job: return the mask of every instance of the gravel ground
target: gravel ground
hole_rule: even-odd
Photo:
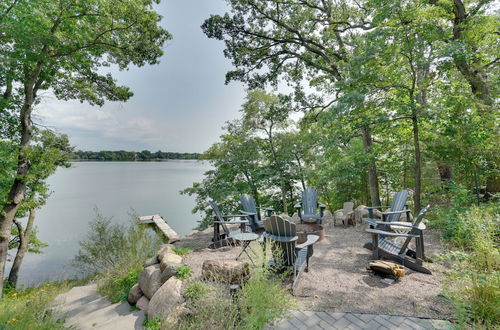
[[[299,309],[306,310],[334,310],[340,312],[352,312],[414,316],[445,319],[451,316],[451,309],[440,295],[442,284],[447,268],[438,262],[424,264],[432,271],[432,275],[423,274],[405,268],[405,276],[400,280],[390,285],[381,282],[381,277],[365,269],[371,258],[371,251],[361,247],[371,238],[364,231],[365,225],[344,228],[341,224],[332,227],[330,214],[325,219],[326,225],[325,239],[315,245],[314,254],[310,261],[309,273],[303,273],[295,292]],[[186,256],[185,262],[193,268],[195,277],[199,276],[203,260],[233,260],[241,250],[240,246],[215,249],[205,248],[211,243],[212,229],[210,228],[204,231],[195,233],[174,245],[191,247],[195,251]],[[432,257],[441,252],[442,248],[437,233],[431,230],[424,231],[426,257]]]

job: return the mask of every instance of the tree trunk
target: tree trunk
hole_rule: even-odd
[[[18,276],[21,265],[29,244],[29,238],[32,231],[35,218],[35,209],[29,210],[29,215],[27,225],[25,230],[23,232],[21,224],[18,225],[18,229],[19,233],[20,241],[12,267],[9,274],[8,281],[12,284],[14,288],[17,286]]]
[[[25,197],[26,184],[25,179],[31,164],[27,158],[27,149],[31,141],[32,135],[31,113],[34,100],[36,96],[36,83],[42,68],[42,62],[38,62],[35,71],[33,71],[24,87],[25,95],[22,107],[20,112],[21,134],[21,141],[20,139],[16,176],[11,186],[6,200],[0,213],[0,300],[3,295],[3,280],[5,271],[5,267],[7,259],[8,245],[14,218],[21,203]]]
[[[379,193],[379,185],[378,181],[376,164],[372,154],[372,139],[370,131],[368,126],[363,126],[361,129],[363,141],[363,144],[365,148],[366,153],[370,160],[370,164],[368,170],[368,179],[369,185],[370,195],[372,206],[381,206],[380,198]]]
[[[486,105],[491,106],[493,105],[493,101],[487,81],[486,73],[479,63],[469,63],[463,54],[454,54],[453,59],[456,67],[468,82],[474,95]],[[453,40],[459,41],[463,41],[463,34],[462,34],[468,15],[462,0],[453,0],[453,12],[454,16],[453,25]],[[470,45],[474,52],[477,48],[475,45]]]
[[[414,193],[414,211],[416,215],[420,211],[421,207],[421,154],[419,140],[419,133],[418,120],[417,115],[415,110],[413,117],[412,115],[413,134],[415,154],[414,153],[415,159],[414,176],[415,180]]]
[[[441,182],[442,185],[445,186],[448,184],[450,184],[452,182],[452,178],[453,170],[451,165],[449,164],[438,164],[438,170]]]

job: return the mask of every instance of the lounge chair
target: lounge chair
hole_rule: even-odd
[[[317,223],[321,224],[324,213],[326,206],[323,204],[318,202],[317,193],[315,189],[311,188],[307,188],[302,192],[302,196],[301,203],[297,203],[295,206],[296,209],[301,222],[312,223]],[[318,207],[320,208],[320,212],[317,211]]]
[[[309,268],[309,259],[313,254],[313,246],[318,240],[320,236],[314,235],[308,235],[306,242],[300,244],[296,244],[298,237],[296,234],[296,224],[279,216],[274,215],[264,220],[265,232],[262,234],[267,244],[270,240],[274,258],[270,263],[276,270],[281,271],[291,268],[293,269],[293,275],[292,294],[303,270],[307,272]]]
[[[248,224],[248,220],[240,220],[247,217],[243,214],[231,215],[223,215],[218,206],[213,200],[210,200],[209,203],[212,209],[214,218],[213,217],[214,234],[211,247],[215,248],[223,246],[232,243],[234,234],[244,232],[246,231],[246,227]],[[228,225],[232,225],[233,224],[239,224],[241,228],[237,229],[230,229]],[[233,220],[225,220],[228,218],[233,218]]]
[[[424,249],[423,230],[419,227],[424,215],[429,209],[429,205],[422,209],[413,223],[403,222],[393,222],[390,224],[402,227],[408,227],[409,232],[405,234],[371,228],[365,230],[372,235],[372,243],[373,259],[387,259],[401,264],[409,268],[422,273],[431,274],[431,271],[423,266],[423,259],[425,258]],[[388,237],[401,237],[405,238],[404,243],[400,245],[389,240]],[[412,239],[415,239],[415,250],[409,249],[409,244]],[[376,221],[375,225],[386,225],[385,221]]]
[[[247,194],[242,194],[240,198],[242,206],[242,210],[241,213],[246,215],[249,222],[250,229],[254,232],[263,232],[264,228],[263,222],[259,210],[265,210],[266,214],[266,217],[270,217],[274,210],[272,207],[256,207],[254,198]]]
[[[347,226],[349,220],[355,221],[354,216],[354,212],[353,207],[354,209],[354,203],[350,202],[345,202],[343,205],[343,209],[340,209],[334,212],[334,224],[335,226],[337,220],[341,220],[345,227],[346,226]]]

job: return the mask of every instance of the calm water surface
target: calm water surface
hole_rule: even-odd
[[[185,235],[193,229],[200,217],[191,213],[194,203],[194,197],[180,195],[179,191],[202,179],[204,173],[210,165],[195,161],[167,161],[165,162],[74,162],[70,168],[61,168],[48,180],[53,192],[45,206],[38,211],[35,224],[38,228],[38,237],[49,245],[41,255],[27,254],[21,268],[19,284],[29,286],[48,280],[54,280],[74,276],[75,272],[68,264],[79,250],[79,242],[88,232],[88,222],[94,218],[95,206],[103,216],[112,217],[112,222],[130,224],[129,213],[132,209],[140,215],[161,214],[171,227],[181,235]]]

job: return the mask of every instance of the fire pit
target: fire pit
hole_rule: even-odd
[[[297,243],[297,244],[301,244],[307,240],[307,235],[315,235],[319,236],[319,240],[317,241],[322,241],[324,238],[324,229],[323,225],[319,224],[313,224],[299,223],[297,224],[296,225],[296,230],[298,238]]]

